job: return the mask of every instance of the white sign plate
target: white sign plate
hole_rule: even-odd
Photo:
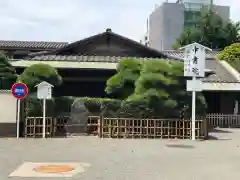
[[[187,80],[187,91],[192,91],[199,92],[203,90],[203,82],[200,80]]]
[[[193,77],[205,77],[205,47],[199,44],[195,43],[192,45],[190,45],[185,48],[184,57],[184,76]]]
[[[36,86],[37,88],[37,95],[38,99],[51,99],[52,97],[52,87],[54,87],[50,84],[46,82],[43,82],[41,83]]]
[[[52,92],[51,87],[49,87],[45,86],[47,87],[42,87],[38,88],[37,95],[38,98],[41,99],[51,99],[52,97]]]

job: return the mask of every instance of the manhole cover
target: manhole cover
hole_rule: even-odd
[[[74,170],[74,168],[68,165],[41,165],[43,166],[39,166],[33,169],[33,171],[43,173],[64,173],[69,172]]]
[[[177,148],[183,148],[190,149],[195,147],[191,145],[177,144],[170,144],[165,146],[168,146],[166,147]]]

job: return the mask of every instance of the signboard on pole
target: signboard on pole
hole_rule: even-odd
[[[28,88],[26,84],[22,83],[18,82],[20,83],[17,83],[13,84],[12,89],[11,87],[11,91],[14,97],[18,99],[22,99],[26,97],[28,94]]]
[[[197,43],[192,43],[194,44],[191,44],[181,48],[182,49],[184,49],[184,76],[189,77],[205,77],[205,64],[206,60],[205,55],[206,54],[205,51],[206,49],[210,50],[212,50],[202,45]]]
[[[200,92],[203,90],[203,84],[201,80],[196,80],[198,79],[194,80],[187,80],[187,91],[191,91]]]
[[[52,91],[53,85],[52,85],[49,83],[44,81],[35,86],[36,88],[37,86],[37,95],[38,99],[42,99],[43,101],[43,132],[42,137],[45,138],[46,134],[46,101],[47,99],[51,99],[52,97]]]
[[[210,50],[211,51],[212,50],[198,43],[193,43],[179,49],[184,49],[184,76],[188,77],[192,77],[192,81],[187,81],[187,91],[192,91],[192,140],[195,140],[195,120],[196,100],[196,92],[198,91],[202,91],[202,89],[203,85],[201,80],[195,78],[205,77],[205,65],[206,59],[205,54],[206,56],[206,50]]]
[[[38,99],[51,99],[52,97],[52,89],[53,85],[52,85],[47,82],[44,81],[35,86],[36,88],[37,86],[37,95]]]
[[[16,121],[17,127],[17,138],[19,138],[20,122],[20,100],[24,98],[28,95],[28,88],[26,84],[18,82],[18,83],[13,84],[11,90],[12,94],[16,99],[17,97],[17,123]]]

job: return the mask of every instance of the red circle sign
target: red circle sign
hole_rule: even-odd
[[[26,84],[22,83],[17,83],[13,84],[13,85],[11,89],[11,91],[14,97],[18,98],[16,99],[21,99],[25,98],[28,94],[28,88]]]

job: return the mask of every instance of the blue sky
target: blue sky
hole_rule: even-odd
[[[66,41],[71,42],[105,31],[106,28],[111,28],[113,31],[122,35],[138,41],[144,33],[146,29],[146,20],[151,12],[153,11],[155,4],[161,4],[163,0],[84,0],[0,0],[0,39],[5,40],[32,40],[41,41]],[[236,11],[240,9],[240,5],[239,0],[215,0],[216,4],[231,6],[231,18],[235,21],[240,20],[240,14]]]

